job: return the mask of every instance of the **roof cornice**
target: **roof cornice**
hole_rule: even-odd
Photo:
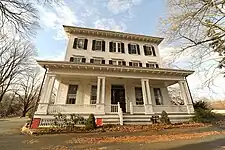
[[[81,27],[69,26],[63,25],[65,31],[68,35],[69,36],[71,34],[79,34],[95,36],[104,37],[109,37],[113,38],[122,39],[138,41],[150,42],[154,43],[159,44],[163,41],[163,38],[157,37],[148,36],[144,35],[129,33],[120,32],[105,30],[96,29],[86,28]]]
[[[190,75],[195,72],[190,70],[189,70],[167,69],[169,68],[151,68],[141,67],[123,66],[116,66],[105,64],[97,65],[99,64],[84,63],[80,63],[78,64],[70,62],[64,61],[40,61],[39,59],[38,64],[41,65],[43,67],[54,69],[59,68],[80,69],[85,69],[104,70],[108,71],[110,70],[122,72],[128,72],[126,71],[133,72],[147,73],[154,74],[175,75],[182,76],[186,77],[186,76]]]

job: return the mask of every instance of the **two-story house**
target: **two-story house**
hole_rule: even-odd
[[[41,94],[41,98],[36,112],[34,117],[37,122],[40,122],[39,126],[45,126],[53,119],[53,115],[59,113],[66,114],[70,114],[74,113],[83,115],[85,117],[92,113],[102,124],[110,123],[119,124],[143,124],[150,123],[150,117],[155,114],[160,114],[164,109],[168,114],[172,121],[176,122],[186,120],[190,118],[194,112],[190,93],[186,78],[189,75],[194,71],[162,68],[161,59],[159,52],[158,45],[162,42],[163,38],[119,32],[68,26],[63,26],[68,36],[69,40],[64,61],[38,61],[38,64],[47,69],[47,73],[44,85]],[[167,87],[177,83],[179,83],[182,94],[184,105],[171,105]],[[54,104],[50,104],[51,95],[54,85],[56,79],[59,83],[57,94]]]

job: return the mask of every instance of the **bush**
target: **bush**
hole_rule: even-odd
[[[198,101],[194,103],[193,106],[195,110],[200,108],[206,110],[211,110],[211,109],[208,104],[207,102],[203,101]]]
[[[217,114],[213,113],[210,109],[197,108],[196,110],[195,108],[195,116],[193,117],[193,121],[201,123],[211,123],[215,121],[216,121],[217,116],[215,115]]]
[[[96,128],[96,126],[94,114],[90,114],[88,119],[86,120],[85,127],[87,130],[92,130]]]
[[[162,122],[160,123],[167,124],[171,124],[170,120],[167,113],[165,113],[167,112],[163,110],[161,116],[160,121]]]

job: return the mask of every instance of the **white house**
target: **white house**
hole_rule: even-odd
[[[186,79],[187,76],[193,73],[193,71],[162,68],[161,59],[159,52],[158,45],[162,42],[163,38],[127,33],[68,26],[63,26],[68,36],[69,40],[64,61],[37,61],[39,65],[47,69],[47,73],[41,94],[41,98],[36,112],[34,117],[39,126],[45,126],[53,119],[53,115],[58,113],[67,114],[77,113],[85,117],[93,113],[97,119],[104,124],[110,123],[119,124],[144,124],[151,123],[150,118],[152,115],[159,114],[164,110],[168,113],[172,121],[176,122],[186,120],[190,118],[194,112],[190,93]],[[168,93],[167,86],[179,83],[184,103],[184,105],[172,105]],[[59,83],[57,94],[54,104],[50,104],[51,95],[56,79]]]

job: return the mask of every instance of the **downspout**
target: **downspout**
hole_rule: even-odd
[[[38,104],[40,99],[41,93],[45,79],[46,78],[47,70],[46,66],[44,64],[44,67],[43,67],[45,70],[44,76],[41,84],[40,90],[38,95],[37,100],[34,107],[34,109],[35,107],[34,112],[31,119],[30,127],[31,127],[33,120],[35,111],[36,111]]]
[[[194,103],[193,98],[190,90],[188,82],[186,77],[185,75],[185,80],[187,84],[188,90],[189,91],[192,103],[193,105]]]

